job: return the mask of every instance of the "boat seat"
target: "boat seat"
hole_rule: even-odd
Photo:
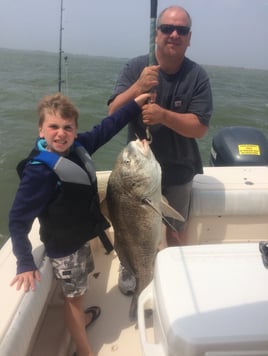
[[[251,166],[249,167],[208,167],[204,169],[204,175],[196,175],[194,179],[190,212],[190,217],[213,216],[225,216],[230,215],[235,216],[250,215],[268,215],[268,166],[255,167]]]
[[[7,355],[12,356],[18,355],[22,356],[26,355],[41,314],[45,306],[53,281],[53,277],[51,265],[48,259],[45,255],[44,247],[39,238],[39,226],[38,221],[34,221],[33,227],[29,236],[32,244],[35,262],[39,269],[41,274],[42,281],[36,290],[24,293],[23,290],[17,291],[15,286],[9,288],[5,287],[4,291],[9,294],[1,298],[0,338],[0,355]],[[14,277],[16,272],[16,261],[12,251],[12,247],[10,238],[0,250],[0,267],[1,271],[0,278],[0,285],[8,286]]]

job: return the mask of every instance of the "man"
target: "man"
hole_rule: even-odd
[[[190,45],[192,20],[190,16],[184,8],[177,6],[172,6],[163,10],[158,17],[155,41],[156,45],[155,58],[156,65],[149,66],[149,55],[140,56],[131,60],[126,64],[118,78],[113,96],[108,101],[110,114],[115,111],[130,99],[141,93],[152,91],[152,101],[143,107],[141,116],[129,123],[128,140],[134,139],[136,134],[140,138],[144,138],[148,128],[152,139],[151,148],[160,164],[162,169],[162,191],[171,206],[181,213],[187,222],[193,178],[197,173],[203,173],[201,159],[198,147],[195,139],[203,137],[207,132],[212,112],[212,97],[209,79],[204,69],[194,62],[185,57],[185,52]],[[171,221],[178,231],[174,231],[168,226],[166,230],[166,238],[168,246],[180,245],[186,243],[184,234],[185,224],[175,221]]]

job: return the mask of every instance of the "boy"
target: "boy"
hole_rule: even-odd
[[[60,280],[64,296],[64,310],[66,323],[77,349],[77,356],[94,356],[88,340],[85,328],[100,315],[100,307],[90,307],[83,313],[83,297],[86,291],[88,273],[92,271],[94,266],[88,241],[96,236],[110,225],[100,212],[96,175],[90,155],[107,142],[116,134],[133,118],[141,112],[141,107],[148,98],[148,94],[140,95],[112,115],[104,119],[90,131],[82,133],[77,133],[78,111],[69,99],[60,93],[51,95],[44,97],[38,105],[39,123],[39,137],[35,147],[26,160],[19,163],[18,168],[21,180],[9,217],[9,226],[13,247],[13,251],[17,259],[17,274],[11,283],[19,289],[23,286],[25,292],[35,289],[35,282],[41,279],[38,269],[35,265],[31,251],[31,244],[28,237],[33,221],[37,217],[40,223],[40,237],[44,244],[47,254],[51,261],[55,276]]]

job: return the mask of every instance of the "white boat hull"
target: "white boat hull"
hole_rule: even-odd
[[[245,167],[205,168],[205,174],[196,176],[194,182],[190,216],[187,232],[189,245],[240,242],[257,242],[268,238],[268,167]],[[55,356],[72,355],[73,347],[68,334],[64,326],[61,294],[57,284],[53,279],[50,265],[44,255],[43,246],[39,239],[38,225],[36,221],[31,233],[34,255],[37,261],[37,265],[41,267],[42,281],[35,292],[23,293],[8,285],[16,273],[15,261],[9,240],[0,251],[0,265],[1,271],[0,280],[2,293],[1,302],[0,335],[0,356],[7,356]],[[93,327],[89,329],[88,333],[95,355],[106,356],[111,354],[121,356],[137,356],[142,355],[142,348],[139,339],[139,334],[135,324],[128,322],[128,310],[131,298],[124,296],[118,291],[117,285],[119,261],[114,251],[107,256],[103,247],[98,238],[92,242],[96,267],[94,272],[88,280],[87,305],[100,305],[102,309],[102,315]],[[99,191],[101,201],[105,196],[106,186],[110,172],[98,172]],[[112,229],[107,232],[112,240]],[[149,328],[149,333],[153,334],[153,330]]]

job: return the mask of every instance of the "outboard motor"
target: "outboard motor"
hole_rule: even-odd
[[[210,166],[259,166],[268,165],[268,141],[263,132],[253,127],[237,126],[227,127],[220,130],[214,137],[212,143],[210,159]]]

